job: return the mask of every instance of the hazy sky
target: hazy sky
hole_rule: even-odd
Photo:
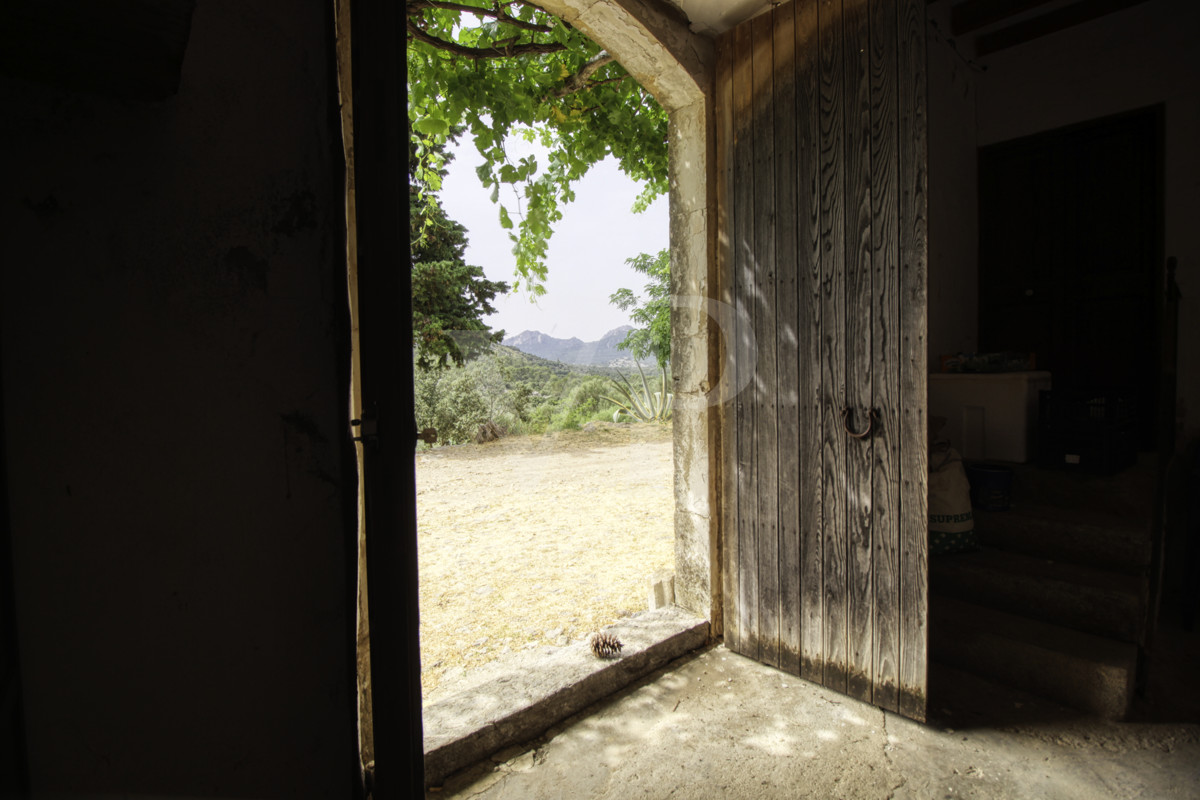
[[[611,158],[595,166],[576,187],[576,200],[566,207],[549,245],[547,293],[534,302],[525,289],[496,300],[497,313],[487,318],[487,323],[511,336],[526,330],[537,330],[556,337],[594,341],[613,328],[629,323],[626,313],[609,304],[608,297],[619,288],[631,288],[640,293],[647,279],[628,268],[624,261],[643,252],[654,253],[668,246],[668,205],[666,197],[660,197],[642,215],[629,212],[639,188],[619,170]],[[489,279],[513,282],[515,261],[510,240],[498,223],[497,207],[490,202],[489,192],[481,187],[474,170],[482,161],[467,136],[463,138],[444,183],[441,198],[448,216],[464,225],[468,231],[467,262],[482,267]],[[513,160],[536,150],[523,142],[509,150]],[[507,205],[515,220],[517,204],[510,191]],[[545,157],[539,157],[539,165],[545,166]]]

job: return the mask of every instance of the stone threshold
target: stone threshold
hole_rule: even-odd
[[[604,698],[615,693],[675,659],[707,644],[709,637],[709,623],[673,606],[641,612],[603,630],[618,637],[624,646],[618,659],[598,659],[586,641],[519,654],[491,665],[461,690],[427,706],[423,712],[426,786],[440,785],[446,777],[503,749],[535,739],[556,724]]]

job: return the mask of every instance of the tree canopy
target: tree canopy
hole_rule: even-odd
[[[492,302],[497,295],[508,292],[508,283],[486,279],[483,269],[465,262],[466,230],[461,224],[448,218],[436,195],[422,199],[420,182],[410,180],[410,208],[413,327],[417,366],[427,370],[456,364],[460,365],[503,339],[504,331],[492,331],[482,318],[495,311]]]
[[[414,138],[414,175],[424,203],[440,189],[446,140],[468,134],[485,161],[476,173],[498,207],[499,222],[511,234],[518,278],[534,294],[542,294],[548,241],[554,226],[562,217],[561,206],[574,199],[572,184],[610,153],[624,172],[645,187],[633,206],[639,210],[667,189],[667,115],[658,103],[605,51],[573,27],[524,0],[407,0],[409,116]],[[538,142],[549,151],[545,165],[532,156],[511,159],[506,146],[514,135]],[[425,215],[422,224],[435,225],[433,215]],[[419,240],[429,228],[413,231]]]
[[[638,361],[653,355],[660,368],[666,369],[671,353],[670,300],[670,264],[669,251],[664,249],[653,255],[643,253],[625,261],[636,271],[651,278],[644,286],[646,297],[644,302],[629,288],[621,288],[610,296],[610,302],[625,311],[630,311],[630,319],[637,327],[626,335],[625,339],[617,345],[619,349],[629,350]]]

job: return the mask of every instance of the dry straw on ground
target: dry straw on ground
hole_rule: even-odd
[[[673,564],[673,510],[670,425],[590,423],[585,430],[537,436],[510,437],[489,444],[439,448],[417,454],[422,673],[423,696],[428,700],[441,687],[510,652],[542,645],[565,645],[646,607],[650,576]]]

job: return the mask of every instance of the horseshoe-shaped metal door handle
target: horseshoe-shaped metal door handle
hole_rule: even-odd
[[[865,430],[861,432],[856,432],[851,429],[849,416],[851,411],[850,407],[844,407],[841,412],[842,424],[847,434],[853,438],[858,439],[863,439],[869,436],[878,417],[877,411],[873,408],[868,411],[868,424]]]

